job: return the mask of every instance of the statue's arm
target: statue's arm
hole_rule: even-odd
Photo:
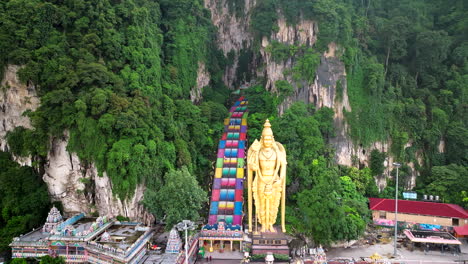
[[[257,158],[258,156],[258,151],[259,151],[261,146],[259,141],[257,140],[255,140],[250,147],[248,151],[248,155],[247,157],[248,163],[247,161],[248,169],[249,170],[254,171],[258,171],[259,167]]]
[[[278,160],[280,164],[280,178],[282,179],[286,176],[284,175],[285,173],[287,164],[286,153],[284,146],[281,143],[277,142],[276,141],[276,145],[278,150]]]

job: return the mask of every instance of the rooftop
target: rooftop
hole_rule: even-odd
[[[404,233],[410,241],[415,242],[423,243],[442,244],[448,244],[459,245],[462,243],[459,241],[454,237],[448,233],[447,232],[425,231],[410,230],[408,229],[403,231],[405,232]]]
[[[99,244],[103,245],[107,245],[107,247],[111,247],[117,249],[127,250],[132,244],[136,242],[139,237],[144,234],[145,231],[140,230],[136,225],[126,224],[114,224],[106,230],[106,232],[97,237],[94,241]],[[109,239],[102,238],[105,233],[109,234]]]
[[[398,200],[398,213],[404,213],[435,216],[468,219],[468,212],[460,206],[454,204],[440,203],[428,202],[416,201],[402,200]],[[375,210],[393,212],[395,211],[395,199],[373,198],[369,198],[370,206],[370,210]]]
[[[468,225],[463,225],[465,226],[458,226],[454,227],[454,229],[457,234],[457,235],[464,236],[468,236]]]

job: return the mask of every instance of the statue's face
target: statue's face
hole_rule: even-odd
[[[264,147],[269,148],[271,148],[273,144],[273,137],[269,135],[268,135],[264,137],[263,138],[263,143]]]

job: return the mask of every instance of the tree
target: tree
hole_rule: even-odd
[[[0,152],[0,194],[0,226],[0,253],[9,249],[8,245],[14,237],[38,227],[43,223],[50,205],[47,189],[44,183],[31,167],[25,166],[21,166],[14,162],[9,154],[4,152]]]
[[[385,156],[386,156],[384,152],[380,152],[376,149],[375,149],[371,151],[370,160],[370,166],[369,166],[372,173],[372,176],[380,176],[384,172],[385,166],[384,167]]]
[[[348,174],[347,174],[353,182],[357,191],[363,195],[367,197],[372,197],[377,195],[378,194],[378,190],[376,185],[375,180],[371,173],[371,169],[367,168],[367,167],[363,169],[360,170],[354,167],[350,167],[352,168],[349,168]]]
[[[10,264],[28,264],[27,260],[24,258],[15,258],[11,260]]]
[[[452,164],[445,166],[434,166],[431,171],[431,175],[427,179],[429,183],[424,189],[424,193],[434,195],[438,195],[445,202],[458,204],[463,206],[466,202],[463,200],[467,197],[463,195],[464,190],[466,193],[466,186],[468,186],[468,177],[465,176],[468,175],[468,171],[467,167]]]
[[[344,224],[344,211],[340,204],[340,197],[336,187],[340,185],[337,178],[332,172],[321,175],[321,176],[316,185],[311,189],[300,192],[297,196],[297,203],[298,209],[294,223],[298,231],[313,239],[316,244],[324,244],[326,245],[341,238],[341,231]],[[324,219],[328,219],[328,221],[324,221]]]
[[[277,30],[276,22],[278,18],[277,8],[276,4],[274,0],[265,0],[267,1],[262,1],[258,3],[253,11],[251,22],[251,27],[254,33],[259,37],[265,36],[269,36],[271,32]]]
[[[340,178],[340,182],[341,190],[340,194],[342,203],[342,207],[344,211],[345,215],[344,222],[345,223],[342,227],[342,233],[343,239],[348,241],[359,238],[364,232],[366,225],[366,221],[370,220],[370,215],[369,210],[367,204],[367,199],[357,190],[356,186],[350,177],[344,176]]]
[[[158,192],[148,189],[145,194],[144,204],[149,208],[150,212],[163,219],[165,216],[166,228],[170,230],[174,225],[183,220],[199,221],[199,211],[202,207],[204,203],[208,201],[206,192],[201,189],[195,177],[191,175],[186,167],[184,167],[175,171],[170,171],[164,175],[164,184]]]
[[[52,257],[48,255],[41,257],[39,264],[64,264],[66,263],[64,257]]]
[[[447,131],[447,135],[446,154],[449,161],[459,165],[468,166],[468,130],[466,126],[460,121],[455,121],[449,124]]]
[[[417,74],[427,70],[437,71],[440,70],[440,65],[444,65],[441,63],[447,58],[450,45],[450,40],[446,31],[423,31],[416,36],[415,45],[415,61],[417,69],[416,75]]]
[[[342,240],[348,240],[356,239],[363,234],[366,224],[369,218],[369,212],[367,208],[367,199],[357,191],[356,186],[349,176],[338,177],[335,169],[331,168],[325,168],[323,162],[314,163],[315,170],[314,177],[314,184],[312,188],[300,191],[296,196],[297,204],[297,210],[290,212],[289,220],[292,225],[293,230],[311,237],[316,244],[328,244],[333,241]]]

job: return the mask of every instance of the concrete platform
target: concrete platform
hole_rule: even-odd
[[[239,251],[232,251],[226,250],[222,253],[221,253],[218,251],[210,252],[206,252],[204,257],[211,256],[213,260],[214,259],[234,260],[241,260],[243,257],[243,253]]]
[[[275,226],[276,232],[264,232],[257,234],[252,234],[252,254],[265,254],[269,252],[276,254],[280,254],[289,255],[288,238],[281,230],[281,228]]]

